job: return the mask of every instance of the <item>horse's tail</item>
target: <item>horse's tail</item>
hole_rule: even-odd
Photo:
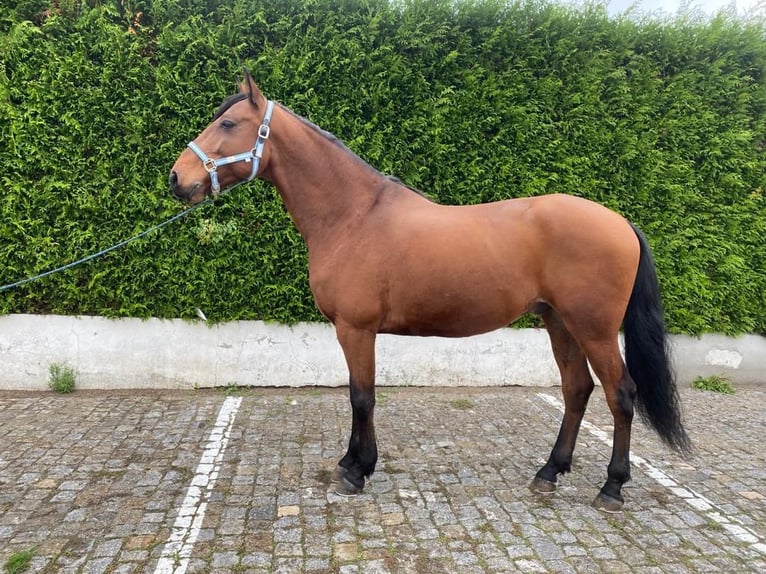
[[[649,424],[670,447],[684,455],[691,453],[691,442],[681,423],[680,403],[670,356],[670,347],[663,316],[663,311],[655,266],[646,238],[640,230],[631,224],[640,244],[640,255],[636,278],[624,319],[625,356],[628,371],[636,385],[637,391],[635,405],[643,420]]]

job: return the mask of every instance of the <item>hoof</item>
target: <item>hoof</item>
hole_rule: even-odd
[[[348,497],[355,496],[359,494],[363,491],[363,487],[358,487],[354,485],[342,475],[334,486],[334,490],[337,495]]]
[[[554,493],[557,487],[557,483],[553,482],[537,477],[536,476],[530,484],[529,488],[532,492],[545,495]]]
[[[599,493],[592,503],[592,506],[598,510],[608,513],[617,513],[621,511],[624,501]]]

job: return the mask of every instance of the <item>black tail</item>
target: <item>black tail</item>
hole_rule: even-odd
[[[643,420],[649,424],[670,447],[684,455],[691,454],[691,442],[681,423],[680,403],[670,356],[669,342],[664,324],[663,311],[655,266],[646,238],[640,230],[632,226],[640,242],[640,257],[636,278],[624,319],[625,356],[628,371],[637,386],[636,407]]]

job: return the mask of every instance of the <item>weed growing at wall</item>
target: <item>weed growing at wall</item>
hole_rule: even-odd
[[[60,394],[68,394],[74,392],[76,380],[76,370],[71,366],[64,363],[54,363],[49,366],[49,376],[48,385],[51,390]]]

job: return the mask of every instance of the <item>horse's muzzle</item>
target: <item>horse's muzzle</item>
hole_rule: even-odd
[[[172,193],[176,198],[193,203],[197,203],[205,198],[203,194],[199,193],[202,186],[201,182],[198,181],[188,186],[184,186],[180,183],[178,173],[174,170],[170,172],[169,183]]]
[[[178,175],[175,171],[171,171],[169,178],[169,184],[172,192],[174,196],[180,199],[183,199],[183,195],[178,181]]]

